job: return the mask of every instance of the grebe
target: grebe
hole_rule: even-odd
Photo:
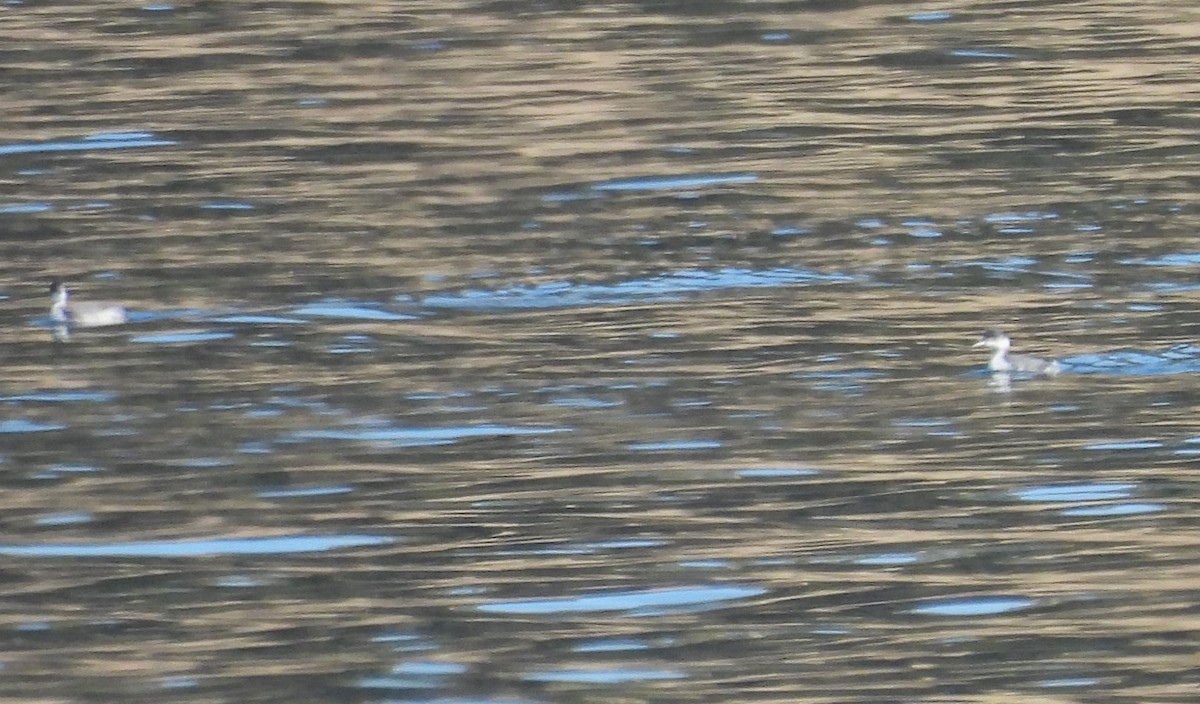
[[[52,281],[49,291],[52,298],[51,317],[56,323],[78,327],[97,327],[121,324],[127,322],[127,314],[125,308],[117,304],[101,302],[68,303],[68,288],[59,281]]]
[[[1013,372],[1039,374],[1050,376],[1058,375],[1062,370],[1058,362],[1025,355],[1007,355],[1011,343],[1010,338],[1000,330],[992,329],[984,332],[981,339],[972,346],[992,349],[993,353],[987,367],[994,372]]]

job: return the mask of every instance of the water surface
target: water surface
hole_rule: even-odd
[[[0,297],[7,324],[0,378],[0,455],[5,595],[0,607],[0,691],[9,698],[144,701],[610,702],[614,701],[961,702],[1019,701],[1194,702],[1196,697],[1196,498],[1197,247],[1194,11],[1181,4],[968,2],[953,6],[906,3],[374,3],[6,5],[1,26],[6,111],[0,142]],[[52,276],[72,283],[79,300],[117,299],[131,308],[131,324],[54,337],[44,287]],[[1007,328],[1022,351],[1060,358],[1067,372],[1056,379],[992,379],[971,343],[987,327]]]

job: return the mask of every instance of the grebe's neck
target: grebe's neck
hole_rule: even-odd
[[[1011,367],[1006,357],[1006,347],[1002,346],[996,348],[989,362],[989,368],[994,371],[1008,371]]]
[[[60,285],[54,292],[52,299],[51,318],[59,322],[64,322],[68,320],[67,310],[68,292],[66,286]]]

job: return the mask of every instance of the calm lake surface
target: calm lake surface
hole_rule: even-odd
[[[0,387],[0,695],[15,701],[536,703],[541,702],[1194,702],[1200,699],[1200,341],[1200,262],[1196,91],[1200,13],[1191,3],[1082,2],[451,2],[9,3],[0,10],[0,268],[4,337]],[[71,284],[77,300],[120,300],[131,322],[55,338],[45,287],[56,276]],[[1052,379],[991,377],[973,341],[992,326],[1012,332],[1018,350],[1060,359],[1066,373]]]

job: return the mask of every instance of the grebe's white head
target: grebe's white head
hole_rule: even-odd
[[[1005,352],[1011,347],[1011,339],[1002,331],[995,329],[991,329],[984,332],[979,340],[972,347],[983,347],[998,351]]]

